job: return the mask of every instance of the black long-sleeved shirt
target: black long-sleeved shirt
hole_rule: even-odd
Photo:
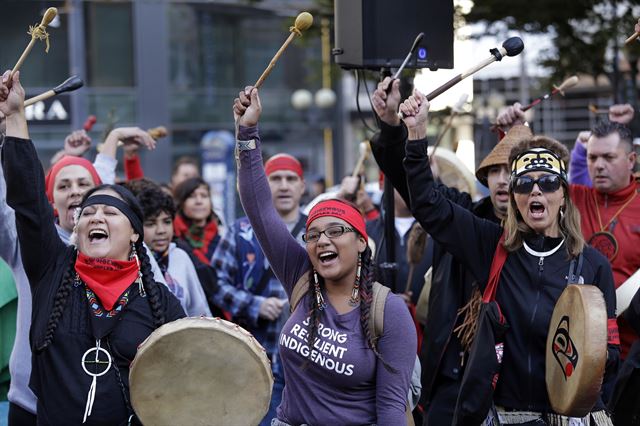
[[[65,245],[60,239],[55,229],[53,211],[45,195],[44,176],[32,141],[6,137],[2,152],[3,167],[7,186],[7,202],[15,211],[17,229],[25,271],[31,285],[33,310],[30,337],[33,353],[30,386],[38,398],[37,413],[39,425],[81,424],[92,379],[82,368],[83,355],[87,350],[95,347],[94,323],[84,285],[73,285],[69,294],[51,345],[41,353],[36,353],[34,346],[42,342],[53,306],[54,298],[75,251],[74,247]],[[117,321],[108,337],[101,340],[105,350],[108,342],[110,353],[118,367],[125,393],[129,399],[129,367],[139,346],[155,328],[149,300],[138,295],[137,284],[130,286],[128,303],[118,316],[111,318],[100,318],[101,326],[107,321]],[[129,415],[122,388],[118,381],[114,365],[104,376],[98,377],[93,410],[85,425],[116,425],[126,423]],[[167,322],[184,317],[184,312],[179,302],[164,285],[158,284],[161,305]]]
[[[433,273],[429,299],[428,315],[426,320],[424,337],[420,350],[420,360],[422,364],[422,386],[421,403],[425,406],[431,401],[437,391],[433,386],[440,378],[445,377],[450,381],[455,380],[459,382],[464,371],[464,354],[460,339],[452,332],[461,321],[458,317],[458,310],[468,302],[477,284],[475,279],[463,265],[459,262],[436,241],[432,241],[433,251]],[[394,186],[403,197],[408,206],[410,202],[405,170],[402,164],[405,154],[405,146],[407,139],[407,130],[404,124],[394,127],[381,122],[381,130],[371,141],[373,155],[384,174],[390,178]],[[437,188],[451,201],[481,217],[496,223],[501,222],[496,216],[489,196],[473,203],[469,194],[438,184]],[[450,407],[451,414],[455,407]]]
[[[547,334],[552,313],[558,298],[566,286],[570,260],[565,246],[547,257],[541,258],[529,254],[523,247],[510,253],[502,270],[496,297],[510,326],[505,338],[505,348],[500,377],[494,396],[495,403],[508,408],[544,412],[552,412],[545,384],[545,355]],[[404,166],[406,172],[412,213],[427,232],[458,260],[466,266],[482,286],[486,285],[493,256],[503,230],[499,225],[477,217],[467,210],[446,199],[436,187],[429,165],[426,140],[407,142]],[[608,318],[615,319],[615,293],[611,269],[606,259],[598,252],[587,245],[583,252],[584,261],[581,273],[585,283],[592,283],[602,291],[607,309]],[[609,344],[604,386],[608,388],[615,377],[619,358],[619,346]],[[544,252],[556,246],[560,240],[536,235],[529,235],[524,238],[533,250]],[[605,406],[600,398],[593,410],[601,409]]]

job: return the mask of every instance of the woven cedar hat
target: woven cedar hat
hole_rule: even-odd
[[[488,186],[487,181],[488,172],[491,167],[498,165],[508,165],[508,161],[511,149],[521,141],[534,137],[529,127],[524,125],[516,125],[509,130],[504,137],[491,151],[483,160],[477,169],[475,174],[477,178],[483,185]]]

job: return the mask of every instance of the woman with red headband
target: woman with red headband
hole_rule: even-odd
[[[363,215],[351,204],[341,200],[328,200],[318,203],[309,213],[305,233],[306,250],[295,241],[274,209],[263,165],[257,124],[261,111],[257,89],[248,87],[236,98],[233,109],[237,128],[239,167],[239,189],[242,203],[260,243],[276,275],[282,283],[290,299],[304,281],[308,287],[282,330],[278,344],[286,382],[282,402],[272,422],[274,426],[310,424],[369,425],[401,425],[407,422],[405,414],[411,373],[415,362],[416,344],[415,328],[404,302],[397,296],[390,294],[384,303],[384,331],[378,340],[374,339],[369,329],[369,317],[373,311],[372,302],[373,290],[371,257]]]
[[[136,127],[114,129],[109,134],[100,153],[93,164],[82,157],[65,156],[54,164],[46,175],[45,186],[47,197],[57,215],[57,225],[60,236],[67,244],[74,225],[73,217],[75,209],[78,208],[82,195],[89,189],[102,183],[113,184],[115,177],[114,171],[116,166],[116,152],[118,141],[123,140],[133,143],[145,145],[150,148],[155,147],[155,142],[148,133]]]
[[[24,263],[24,271],[29,280],[34,308],[30,333],[33,355],[26,362],[31,361],[33,367],[29,384],[37,399],[37,424],[66,424],[111,425],[136,424],[129,396],[128,370],[139,345],[160,325],[185,316],[180,304],[165,286],[155,282],[146,250],[143,245],[144,233],[142,210],[134,196],[127,190],[117,185],[103,185],[87,191],[81,199],[74,229],[78,239],[75,246],[64,245],[53,224],[53,214],[45,193],[45,180],[34,146],[30,140],[24,110],[24,93],[17,72],[9,89],[7,70],[0,85],[0,111],[7,116],[7,133],[2,152],[3,169],[7,184],[7,202],[15,211],[15,221]]]

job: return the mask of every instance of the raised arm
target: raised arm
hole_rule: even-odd
[[[409,191],[407,185],[407,177],[402,162],[405,156],[405,147],[408,136],[407,127],[399,118],[397,114],[400,102],[399,81],[394,79],[392,89],[387,95],[388,84],[392,81],[388,77],[379,83],[371,98],[374,109],[380,120],[380,130],[371,140],[372,153],[382,172],[390,179],[393,186],[399,192],[406,204],[410,207]],[[448,199],[468,209],[472,208],[472,201],[470,195],[437,183],[439,191]]]
[[[2,151],[3,170],[7,186],[7,203],[15,212],[15,223],[22,253],[23,265],[31,283],[36,283],[56,259],[56,254],[65,249],[65,245],[60,239],[55,228],[53,212],[45,193],[44,175],[34,146],[30,140],[24,110],[24,91],[19,80],[19,71],[14,75],[12,83],[8,84],[8,72],[6,72],[0,85],[0,110],[6,117],[6,137]]]
[[[416,90],[415,95],[406,100],[400,107],[405,116],[404,121],[407,126],[409,140],[406,147],[406,156],[404,162],[411,201],[410,206],[414,216],[425,230],[449,252],[470,269],[478,281],[484,283],[488,277],[489,267],[502,230],[498,225],[477,217],[467,210],[445,198],[435,184],[427,153],[426,124],[429,104],[425,96]]]
[[[592,185],[587,166],[587,154],[586,145],[590,136],[591,131],[583,131],[580,132],[571,152],[569,170],[569,179],[571,184],[577,184],[591,187]]]
[[[406,183],[406,173],[401,165],[405,154],[405,144],[407,137],[407,129],[398,117],[397,113],[401,98],[399,88],[400,80],[392,80],[389,76],[379,83],[372,97],[372,103],[375,113],[379,116],[380,130],[371,140],[371,146],[374,157],[384,175],[390,179],[392,184],[404,200],[409,206],[409,193]],[[387,93],[390,83],[392,89]]]
[[[257,126],[261,112],[261,108],[258,90],[252,87],[246,87],[235,100],[233,109],[237,132],[238,187],[242,204],[260,244],[276,276],[280,280],[289,296],[297,280],[312,267],[305,250],[295,240],[278,214],[273,204],[271,193],[264,170],[261,149],[261,144]]]

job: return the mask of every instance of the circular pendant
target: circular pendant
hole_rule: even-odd
[[[610,262],[616,257],[618,250],[618,245],[617,241],[615,237],[611,232],[604,231],[594,233],[588,242],[591,246],[603,254]]]
[[[94,347],[85,352],[82,358],[82,367],[89,376],[99,377],[107,373],[111,367],[112,361],[111,355],[105,349],[98,347]]]

